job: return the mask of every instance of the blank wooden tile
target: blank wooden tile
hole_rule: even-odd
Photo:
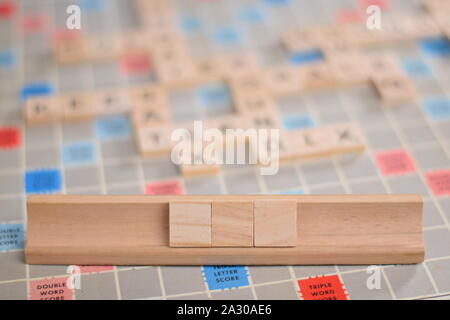
[[[26,106],[25,116],[27,123],[31,124],[46,123],[52,123],[57,121],[61,119],[62,115],[61,109],[56,102],[56,99],[53,97],[32,97],[27,99]]]
[[[212,204],[212,247],[253,247],[253,201],[214,201]]]
[[[209,202],[200,203],[178,202],[170,202],[169,207],[170,212],[169,214],[170,218],[169,222],[170,226],[170,247],[211,247],[211,203]]]
[[[294,200],[254,200],[254,247],[293,247],[297,245],[297,202]]]

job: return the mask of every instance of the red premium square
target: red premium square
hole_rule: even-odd
[[[6,149],[18,147],[20,143],[20,132],[21,131],[16,128],[12,127],[0,127],[0,149]]]
[[[398,175],[403,174],[410,173],[415,171],[415,167],[412,159],[408,153],[404,150],[398,149],[400,150],[392,150],[380,152],[375,154],[375,158],[377,165],[382,173],[382,174],[387,176],[392,175]]]
[[[336,275],[329,276],[321,276],[302,280],[298,280],[300,292],[304,300],[348,300],[348,297],[338,276]]]
[[[177,180],[174,180],[170,181],[160,181],[152,183],[146,185],[145,190],[145,194],[154,195],[178,195],[183,193],[182,188],[179,181]]]
[[[437,171],[429,172],[425,173],[425,177],[428,185],[432,191],[435,196],[450,195],[450,170],[441,170]]]
[[[140,75],[148,73],[151,71],[151,62],[147,54],[139,53],[128,53],[121,57],[120,62],[121,71],[127,75]]]
[[[50,279],[34,280],[30,281],[30,300],[73,300],[73,294],[72,289],[67,288],[67,281],[70,277],[64,277],[62,278],[54,278]]]
[[[11,1],[2,1],[0,0],[0,20],[3,19],[10,18],[14,13],[16,8],[13,2]]]

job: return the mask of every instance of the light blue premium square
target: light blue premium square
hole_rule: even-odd
[[[13,250],[23,249],[24,245],[24,231],[23,224],[0,224],[0,252],[3,252]]]
[[[450,99],[444,96],[436,97],[427,99],[422,102],[422,106],[424,109],[428,117],[434,121],[446,121],[450,120]]]
[[[209,290],[235,288],[249,285],[248,278],[248,274],[245,266],[203,266],[205,282],[207,282]]]
[[[323,55],[321,51],[319,50],[308,50],[304,51],[300,51],[292,53],[288,58],[290,64],[299,66],[312,63],[318,62],[323,60]]]
[[[424,61],[418,58],[406,58],[401,60],[401,64],[404,71],[410,75],[412,76],[419,77],[425,77],[433,75],[430,69]]]
[[[96,134],[99,139],[104,140],[110,140],[130,136],[130,125],[129,120],[127,116],[122,114],[118,114],[120,115],[115,115],[102,117],[96,120]]]
[[[208,84],[202,86],[197,89],[196,94],[196,98],[200,106],[205,108],[212,107],[222,107],[231,105],[232,103],[231,95],[229,91],[228,86],[223,83],[214,83]]]
[[[309,115],[305,114],[291,114],[284,117],[283,118],[283,126],[285,130],[290,131],[308,128],[314,127],[315,126],[315,122],[313,118]]]
[[[232,27],[226,27],[216,30],[213,34],[213,38],[216,43],[222,46],[231,46],[239,44],[241,41],[241,35],[239,31]]]
[[[92,164],[96,162],[96,150],[95,145],[91,142],[73,142],[75,143],[70,143],[63,146],[62,154],[63,162],[66,167],[75,166],[79,166]]]

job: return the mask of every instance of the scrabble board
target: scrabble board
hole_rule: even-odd
[[[450,299],[450,44],[447,33],[398,41],[389,41],[362,47],[363,53],[375,57],[388,54],[403,75],[402,80],[414,86],[415,98],[385,106],[376,87],[365,82],[342,86],[332,85],[305,92],[276,97],[275,102],[284,130],[304,130],[350,122],[358,123],[366,140],[364,152],[283,164],[276,175],[261,176],[257,167],[245,165],[225,165],[214,175],[185,176],[165,155],[142,156],[138,150],[132,121],[127,113],[104,114],[78,121],[56,121],[37,125],[26,123],[23,116],[27,100],[37,97],[46,99],[71,93],[115,91],[158,82],[157,63],[135,55],[124,55],[111,59],[96,59],[67,64],[56,61],[53,47],[66,33],[67,7],[76,3],[81,9],[81,31],[84,37],[108,38],[142,29],[142,16],[128,0],[0,0],[0,299]],[[420,193],[424,198],[424,238],[426,249],[425,263],[415,265],[349,266],[203,266],[181,267],[151,266],[45,266],[24,264],[23,250],[26,233],[26,196],[38,193],[89,194],[259,194]],[[185,40],[190,58],[200,60],[211,56],[250,52],[256,56],[264,69],[283,64],[293,68],[306,68],[325,59],[320,51],[288,48],[282,40],[291,29],[338,24],[365,23],[367,6],[380,6],[383,19],[429,14],[422,1],[414,0],[296,0],[174,0],[172,17],[176,31]],[[233,103],[230,93],[222,83],[213,81],[196,87],[176,86],[168,90],[168,104],[175,124],[209,119],[233,114]],[[67,280],[74,270],[80,273],[81,287],[68,289]],[[382,98],[393,98],[387,93]]]

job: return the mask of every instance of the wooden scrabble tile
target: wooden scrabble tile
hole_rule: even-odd
[[[178,49],[182,49],[180,50],[186,49],[186,44],[183,38],[179,33],[169,29],[165,30],[155,31],[147,33],[149,42],[151,42],[151,46],[154,50],[158,50],[158,48],[163,47],[169,47],[174,45]]]
[[[334,24],[330,25],[324,25],[312,27],[310,31],[314,40],[317,44],[319,48],[330,48],[330,49],[334,47],[339,50],[343,49],[342,45],[344,44],[349,45],[348,29],[347,25],[343,24]]]
[[[86,40],[80,36],[72,37],[71,38],[58,40],[55,44],[54,51],[55,57],[58,63],[63,64],[75,64],[83,62],[87,60],[89,56],[87,49]]]
[[[309,91],[323,89],[335,86],[337,82],[333,71],[328,64],[320,62],[322,63],[318,63],[306,66],[300,69],[301,87],[301,91]]]
[[[282,43],[286,48],[289,52],[302,51],[307,51],[315,49],[318,47],[318,43],[311,29],[299,28],[289,30],[285,31],[282,37]]]
[[[169,42],[159,45],[158,46],[154,45],[151,52],[152,59],[154,60],[156,65],[161,66],[159,65],[173,64],[179,61],[188,61],[190,60],[188,55],[186,47],[184,43],[180,41],[174,42]]]
[[[253,201],[212,201],[212,247],[253,247]]]
[[[262,112],[267,112],[271,110],[277,108],[274,99],[270,95],[266,94],[248,94],[244,95],[242,94],[234,99],[234,107],[238,113],[243,114],[255,113]]]
[[[400,75],[404,74],[397,60],[391,55],[375,55],[371,56],[366,56],[365,59],[369,69],[371,79],[388,77],[394,75]]]
[[[279,159],[280,163],[286,163],[296,159],[297,152],[294,148],[298,145],[292,141],[284,130],[280,129],[278,132],[278,141],[272,142],[271,136],[269,134],[267,137],[261,136],[259,138],[259,143],[266,146],[266,150],[270,150],[266,155],[261,153],[254,149],[254,145],[250,145],[252,152],[256,153],[259,165],[263,167],[271,166],[271,162],[274,157]],[[263,159],[265,155],[266,159]],[[261,140],[265,139],[265,141]]]
[[[223,133],[225,134],[227,129],[235,129],[242,128],[242,118],[236,115],[230,115],[228,116],[223,116],[214,118],[206,121],[205,124],[205,128],[213,128],[217,129]]]
[[[342,124],[332,125],[323,129],[330,132],[330,153],[338,154],[339,153],[360,152],[364,151],[366,147],[365,140],[364,136],[360,127],[355,123],[346,123]]]
[[[170,202],[169,205],[170,247],[211,247],[211,202],[201,202],[197,203],[189,202]]]
[[[119,37],[113,36],[108,36],[106,37],[89,37],[86,41],[87,52],[88,52],[90,59],[96,60],[115,59],[123,52],[124,48],[121,42]]]
[[[155,125],[160,125],[164,123],[168,123],[171,122],[171,116],[169,108],[165,107],[142,107],[133,109],[131,114],[132,116],[133,125],[137,127],[143,127]]]
[[[185,178],[195,177],[202,176],[208,176],[215,175],[219,174],[220,170],[220,165],[197,164],[182,164],[181,166],[180,164],[180,169],[181,175]]]
[[[224,78],[224,73],[217,58],[213,57],[196,62],[195,61],[195,66],[198,79],[198,82],[201,83],[213,82],[221,80]]]
[[[63,117],[65,121],[72,121],[83,120],[88,119],[94,117],[97,113],[96,107],[93,102],[94,102],[92,93],[88,92],[83,92],[75,94],[64,94],[57,98],[58,103],[61,108],[63,113]]]
[[[235,77],[240,75],[244,73],[251,73],[260,70],[260,63],[258,57],[254,53],[246,52],[239,52],[241,53],[228,54],[218,58],[218,61],[220,69],[223,70],[225,77]]]
[[[141,155],[148,156],[160,155],[165,154],[169,154],[171,150],[172,144],[170,137],[172,132],[172,128],[167,125],[158,125],[160,126],[138,127],[136,129],[136,136],[138,149]]]
[[[60,120],[62,116],[61,108],[59,107],[55,98],[53,97],[32,97],[27,99],[26,104],[26,109],[25,114],[26,122],[29,124],[52,123]]]
[[[450,1],[448,0],[426,0],[421,2],[423,3],[423,4],[426,9],[432,14],[440,12],[448,12],[450,9]]]
[[[272,110],[267,110],[266,112],[262,113],[250,113],[246,115],[244,119],[247,121],[247,127],[258,129],[265,128],[279,128],[281,127],[280,118],[278,113],[276,109]]]
[[[153,0],[151,1],[145,0],[143,1],[139,1],[137,7],[137,11],[141,16],[141,21],[144,26],[147,26],[147,19],[157,16],[166,16],[171,13],[175,10],[172,1],[157,1]]]
[[[204,141],[198,151],[196,147],[188,137],[188,140],[183,141],[189,145],[177,154],[179,157],[179,166],[181,174],[184,177],[215,175],[219,173],[221,164],[223,164],[223,145],[217,141],[207,142],[209,141]],[[188,126],[187,130],[192,131]],[[186,155],[185,152],[191,152]]]
[[[334,57],[339,56],[343,56],[360,54],[360,52],[356,46],[352,45],[348,40],[342,41],[344,40],[335,40],[333,41],[327,42],[320,45],[320,49],[325,58],[327,59],[331,56]]]
[[[155,85],[149,85],[145,86],[132,87],[129,92],[130,100],[132,108],[168,108],[168,100],[167,93],[165,89],[159,86]]]
[[[249,136],[248,143],[252,158],[256,160],[258,165],[262,168],[268,168],[273,165],[274,161],[278,161],[280,163],[286,163],[295,159],[295,153],[293,147],[295,147],[287,138],[286,133],[281,129],[269,132],[267,135],[259,135],[258,140],[253,140]]]
[[[366,61],[362,55],[354,53],[353,54],[344,55],[346,54],[328,55],[327,62],[329,65],[336,80],[337,84],[347,85],[350,84],[356,84],[363,83],[369,80],[370,74],[370,70],[368,65]]]
[[[385,43],[390,38],[384,29],[384,21],[382,29],[368,29],[366,24],[353,24],[348,26],[349,30],[348,31],[348,41],[352,44],[356,46],[365,46]]]
[[[150,32],[151,33],[157,32],[157,33],[170,31],[174,33],[176,32],[177,28],[176,23],[174,23],[174,18],[172,14],[168,14],[158,15],[152,14],[154,15],[148,16],[144,19],[145,23],[143,24],[146,31]]]
[[[281,65],[268,68],[267,69],[263,76],[264,76],[265,86],[270,93],[276,96],[283,96],[287,95],[296,94],[300,92],[300,74],[298,68],[292,66],[286,65]]]
[[[411,80],[407,77],[402,75],[390,75],[392,76],[379,77],[376,79],[374,79],[374,84],[380,96],[383,103],[388,104],[402,103],[403,102],[414,101],[416,97],[416,91],[414,85]]]
[[[161,65],[159,65],[157,69],[158,76],[162,84],[170,88],[175,87],[183,87],[190,86],[197,82],[198,77],[196,71],[195,67],[192,61],[188,60],[177,60]]]
[[[131,110],[131,103],[128,94],[127,90],[110,89],[106,89],[95,92],[93,99],[94,99],[94,104],[98,114],[103,115],[118,113],[122,113],[127,112]]]
[[[436,12],[432,14],[432,17],[439,28],[444,35],[450,40],[450,21],[448,17],[447,11],[442,11]],[[450,9],[450,0],[449,3],[449,11]]]
[[[240,92],[256,94],[259,93],[265,93],[266,88],[264,80],[262,77],[263,76],[261,72],[243,72],[238,75],[234,76],[229,79],[229,84],[233,93],[240,93]]]
[[[297,244],[297,200],[254,200],[254,247],[295,247]]]
[[[412,40],[421,38],[434,37],[439,36],[440,32],[439,28],[437,24],[432,17],[425,15],[415,15],[413,16],[409,15],[407,16],[398,16],[387,24],[383,23],[383,28],[386,28],[386,30],[393,40]]]
[[[148,45],[146,42],[147,35],[140,32],[134,31],[129,31],[124,33],[117,36],[120,43],[120,45],[123,49],[122,53],[123,52],[146,52],[148,49]]]
[[[286,134],[288,142],[292,149],[291,152],[292,158],[297,159],[309,159],[325,157],[331,155],[332,145],[332,136],[330,131],[320,127],[315,128],[310,128],[287,132]]]

